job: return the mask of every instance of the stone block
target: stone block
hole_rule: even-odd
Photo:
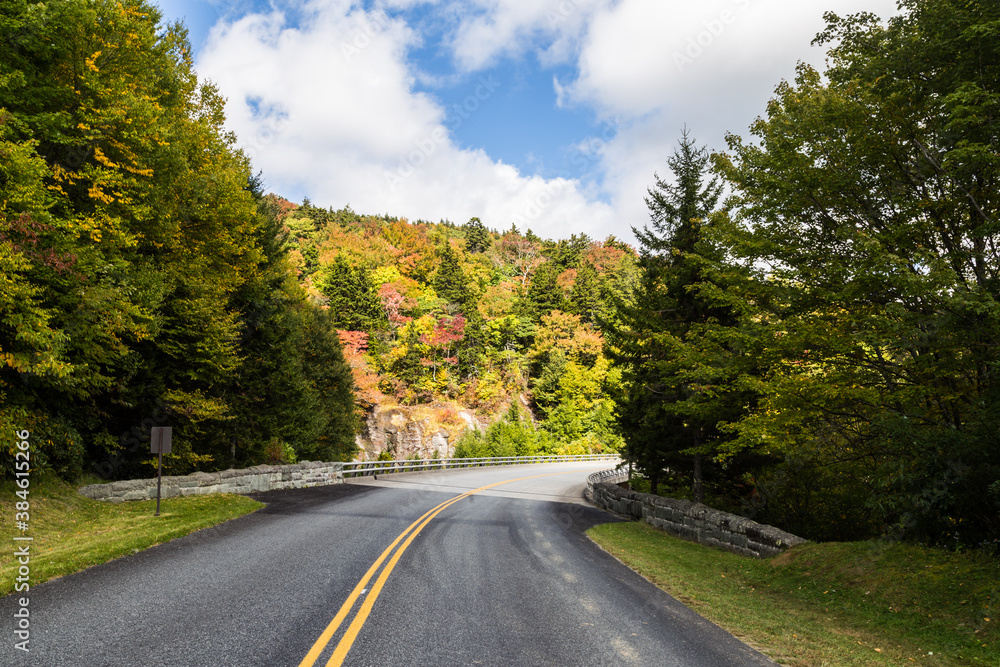
[[[104,500],[112,495],[111,485],[107,484],[95,484],[82,487],[77,492],[86,497],[97,500]]]
[[[702,535],[699,540],[701,544],[719,549],[726,549],[730,546],[713,537],[705,535]]]
[[[145,488],[146,484],[146,480],[124,480],[122,481],[118,481],[111,483],[111,489],[116,495],[121,492],[133,491],[141,488]]]

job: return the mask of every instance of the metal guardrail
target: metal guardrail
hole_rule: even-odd
[[[512,457],[452,458],[448,459],[406,460],[355,462],[343,464],[343,477],[352,477],[378,474],[440,469],[524,464],[535,463],[588,461],[611,461],[620,459],[617,455],[593,454],[595,455],[563,455]]]

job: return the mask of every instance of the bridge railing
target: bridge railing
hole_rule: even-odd
[[[588,477],[588,485],[592,487],[595,483],[607,482],[618,483],[628,479],[628,471],[620,467],[612,469],[595,472]]]
[[[618,455],[600,454],[588,455],[557,455],[537,456],[430,459],[422,460],[418,459],[385,461],[352,462],[343,464],[343,477],[349,477],[439,469],[530,464],[538,463],[588,461],[618,461]]]

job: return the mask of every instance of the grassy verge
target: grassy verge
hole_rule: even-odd
[[[9,481],[0,482],[0,542],[5,553],[13,553],[14,535],[30,535],[30,584],[34,585],[99,564],[237,517],[258,509],[262,504],[248,498],[232,495],[217,495],[166,499],[161,501],[161,515],[154,517],[156,500],[113,504],[92,500],[79,495],[75,487],[53,477],[34,476],[29,491],[29,530],[23,533],[15,527],[15,503],[21,500],[15,496],[16,487]],[[13,592],[19,564],[12,558],[0,558],[0,596]]]
[[[681,601],[782,664],[803,667],[889,665],[1000,665],[1000,562],[976,553],[959,554],[910,545],[876,542],[805,544],[770,560],[748,559],[671,537],[641,522],[598,525],[587,532],[600,546]]]

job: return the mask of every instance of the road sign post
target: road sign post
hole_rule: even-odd
[[[158,457],[157,499],[156,511],[154,516],[159,516],[160,512],[162,469],[162,455],[171,451],[172,427],[153,427],[151,430],[151,453],[156,453]]]

